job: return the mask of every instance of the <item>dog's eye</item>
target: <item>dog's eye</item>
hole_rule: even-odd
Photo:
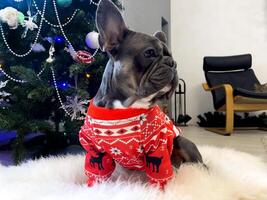
[[[155,50],[156,49],[150,48],[144,51],[144,57],[147,58],[153,58],[157,57]]]

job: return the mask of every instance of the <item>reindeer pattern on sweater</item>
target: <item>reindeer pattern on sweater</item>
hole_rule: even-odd
[[[95,183],[103,181],[110,177],[115,168],[115,162],[128,169],[145,171],[150,182],[159,184],[163,187],[169,179],[173,177],[173,172],[170,158],[173,146],[173,139],[180,134],[180,129],[176,128],[168,117],[162,112],[158,106],[153,107],[149,109],[107,109],[94,106],[91,101],[84,124],[79,134],[80,142],[87,152],[85,163],[85,172],[88,177],[88,185],[91,186]]]

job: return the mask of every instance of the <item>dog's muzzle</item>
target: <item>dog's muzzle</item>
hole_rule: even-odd
[[[137,96],[142,98],[150,96],[150,95],[158,92],[167,86],[171,86],[169,91],[168,92],[167,90],[165,94],[160,94],[160,96],[164,96],[164,95],[168,98],[170,98],[178,84],[178,77],[176,67],[176,63],[171,56],[163,56],[160,60],[156,60],[151,66],[149,70],[144,74],[141,80],[140,85],[137,91]]]

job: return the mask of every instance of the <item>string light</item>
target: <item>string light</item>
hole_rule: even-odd
[[[63,43],[64,42],[64,38],[61,36],[56,36],[54,39],[55,43]]]
[[[70,85],[69,86],[68,82],[60,82],[62,83],[58,83],[57,86],[59,88],[63,90],[64,90],[68,89]]]

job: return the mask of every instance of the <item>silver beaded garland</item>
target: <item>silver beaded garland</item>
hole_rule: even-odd
[[[78,56],[77,53],[77,51],[76,51],[66,35],[66,34],[61,23],[59,16],[57,7],[56,2],[56,0],[53,0],[54,12],[55,12],[59,27],[63,35],[63,36],[69,45],[73,50],[76,55],[77,56]],[[90,55],[89,58],[93,58],[95,56],[99,49],[96,49],[94,53],[92,54],[94,55]]]
[[[16,79],[12,77],[3,70],[2,65],[0,65],[0,72],[2,72],[4,76],[8,78],[10,80],[14,82],[21,83],[25,83],[28,81]],[[45,71],[46,67],[42,67],[44,68],[36,75],[39,77],[41,76],[44,71]]]
[[[65,39],[69,45],[74,51],[77,56],[77,53],[66,35],[64,30],[63,28],[71,22],[77,13],[78,9],[75,10],[73,14],[67,22],[63,24],[61,24],[56,4],[56,0],[53,0],[54,10],[58,23],[58,25],[53,24],[46,19],[45,19],[44,15],[46,10],[47,0],[44,0],[44,4],[43,11],[41,12],[38,7],[35,1],[36,0],[33,0],[34,5],[39,15],[41,15],[41,19],[37,34],[33,44],[30,50],[23,54],[18,54],[11,49],[6,39],[3,28],[1,22],[0,25],[0,30],[5,44],[10,52],[17,57],[21,57],[20,58],[24,57],[28,55],[32,52],[34,46],[37,42],[42,28],[43,22],[45,22],[51,26],[53,27],[60,28],[61,31]],[[62,99],[60,95],[56,79],[55,74],[53,67],[50,67],[52,74],[53,81],[57,96],[61,105],[61,107],[65,112],[68,116],[72,116],[68,111],[63,103]],[[10,80],[19,83],[25,83],[28,81],[23,80],[19,80],[14,78],[9,75],[3,70],[1,64],[0,67],[0,72],[1,72]],[[44,72],[45,68],[45,67],[37,74],[38,78]],[[93,58],[97,53],[99,49],[96,49],[94,53],[89,58]],[[82,117],[78,117],[80,118],[76,118],[76,120],[83,120],[86,118]],[[98,4],[96,3],[92,0],[89,2],[97,6]]]
[[[53,67],[50,67],[52,73],[53,81],[57,96],[61,105],[61,107],[64,111],[69,117],[73,117],[72,116],[68,111],[65,106],[60,95],[58,87],[56,80],[55,73]],[[78,120],[83,120],[86,118],[82,117],[79,117],[74,119]]]
[[[62,23],[62,27],[64,27],[68,25],[74,18],[79,10],[80,9],[76,9],[72,15],[69,19],[68,21],[63,24]],[[44,21],[49,25],[56,28],[60,28],[60,26],[52,23],[49,21],[44,17]],[[38,14],[41,15],[41,13],[42,13],[38,7],[38,6],[35,0],[33,0],[33,4],[35,8],[36,9]]]
[[[27,82],[23,80],[19,80],[12,77],[5,72],[2,68],[2,66],[0,66],[0,71],[10,80],[14,82],[21,83],[25,83]]]
[[[98,3],[96,3],[92,0],[90,0],[90,4],[92,4],[98,6]]]
[[[0,25],[0,29],[3,40],[6,46],[11,53],[17,57],[21,57],[19,58],[25,57],[31,53],[38,40],[38,38],[39,38],[43,23],[43,19],[45,12],[46,8],[47,0],[44,0],[44,5],[41,17],[41,19],[37,34],[33,44],[31,47],[26,53],[22,54],[18,54],[12,50],[7,41],[5,36],[3,28],[1,22]]]

